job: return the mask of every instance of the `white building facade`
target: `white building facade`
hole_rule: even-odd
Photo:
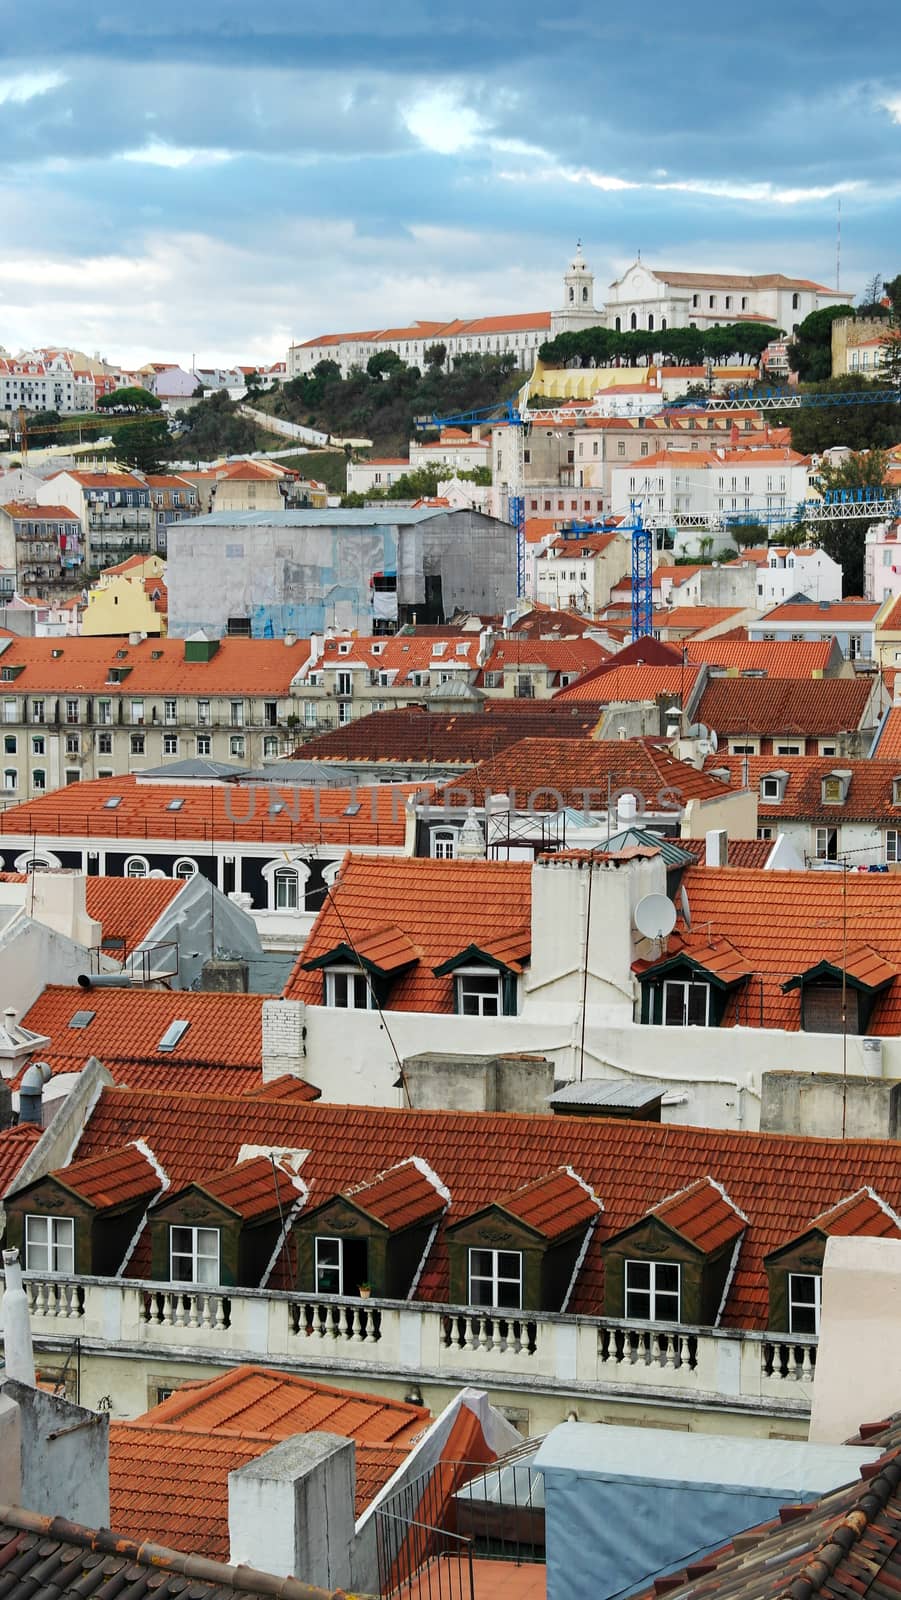
[[[849,295],[809,280],[792,278],[781,274],[747,275],[653,269],[638,258],[610,287],[605,309],[606,326],[617,331],[653,330],[693,327],[704,329],[743,320],[758,320],[791,334],[811,312],[848,302]]]

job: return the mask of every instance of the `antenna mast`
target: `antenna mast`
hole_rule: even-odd
[[[840,290],[841,239],[841,198],[839,197],[837,201],[837,231],[836,254],[836,291]]]

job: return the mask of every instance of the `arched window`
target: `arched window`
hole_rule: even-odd
[[[16,769],[5,769],[4,774],[3,782],[5,790],[15,790],[18,786],[18,775]]]
[[[196,862],[191,858],[180,858],[174,863],[173,872],[173,876],[178,879],[185,880],[189,879],[196,875],[198,871]]]
[[[634,331],[637,329],[637,314],[633,311],[630,317],[630,329]]]
[[[664,316],[661,321],[661,330],[666,332],[667,326],[667,320]]]
[[[615,322],[615,331],[620,332],[621,330],[621,317],[616,315]]]
[[[16,873],[27,873],[41,871],[59,870],[61,864],[59,858],[49,852],[43,855],[36,855],[26,852],[16,858],[13,864]]]
[[[140,856],[131,856],[126,859],[124,869],[124,876],[131,878],[143,878],[149,876],[149,864],[147,858]]]
[[[648,317],[648,331],[654,331],[654,314],[649,312]]]
[[[448,828],[433,828],[430,834],[430,854],[433,859],[455,859],[456,851],[458,835],[456,829]]]
[[[795,310],[799,309],[800,305],[800,296],[796,291],[792,296],[792,309]]]
[[[583,286],[582,293],[582,297],[583,303],[588,303],[588,290],[587,286]]]
[[[575,296],[574,291],[574,287],[570,285],[569,290],[569,300],[571,304],[574,300]]]
[[[287,862],[282,858],[267,864],[262,870],[268,893],[268,911],[293,912],[304,909],[307,883],[311,868],[304,862]]]

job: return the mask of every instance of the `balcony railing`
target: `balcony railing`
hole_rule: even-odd
[[[732,1409],[784,1415],[808,1413],[818,1345],[816,1337],[680,1326],[537,1312],[510,1313],[460,1307],[296,1293],[28,1274],[24,1276],[36,1346],[54,1346],[79,1337],[84,1354],[101,1353],[122,1345],[132,1354],[144,1348],[156,1364],[165,1357],[209,1363],[264,1361],[333,1374],[366,1371],[372,1378],[406,1380],[410,1377],[550,1392],[587,1388],[595,1394],[652,1396],[671,1404],[722,1404]]]

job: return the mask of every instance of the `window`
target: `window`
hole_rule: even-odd
[[[65,738],[65,754],[68,756],[77,756],[80,752],[80,736],[77,734],[67,734]]]
[[[263,743],[263,754],[264,758],[276,758],[279,754],[279,743],[278,736],[270,736],[264,736]]]
[[[66,721],[70,723],[77,723],[79,719],[79,699],[67,699],[65,703],[66,707]]]
[[[836,828],[818,827],[815,831],[815,859],[834,861],[838,859],[838,850],[837,846],[838,832]]]
[[[519,1311],[522,1306],[522,1254],[518,1251],[470,1248],[468,1254],[469,1305],[492,1307]]]
[[[219,1230],[215,1228],[186,1226],[171,1226],[170,1231],[170,1275],[172,1283],[219,1284]]]
[[[245,741],[243,735],[231,735],[229,742],[229,751],[231,756],[243,758],[245,753]]]
[[[3,786],[6,791],[15,790],[18,786],[18,776],[15,769],[5,769],[3,779]]]
[[[330,1007],[345,1009],[373,1009],[371,988],[366,974],[358,970],[350,969],[332,969],[325,974],[325,1004]]]
[[[200,734],[196,736],[196,755],[199,757],[208,757],[211,753],[211,736],[208,734]]]
[[[197,874],[198,870],[196,862],[190,858],[182,858],[174,863],[173,872],[174,877],[183,881],[191,878]]]
[[[46,788],[46,775],[44,771],[40,769],[34,769],[32,776],[32,786],[37,791],[44,791]]]
[[[821,1293],[822,1281],[820,1275],[788,1273],[788,1299],[789,1333],[818,1335],[820,1323]]]
[[[209,726],[211,721],[210,708],[210,701],[198,699],[197,704],[197,721],[199,726]]]
[[[860,634],[851,634],[849,637],[849,656],[852,661],[863,656],[863,636]]]
[[[284,866],[276,869],[272,876],[272,894],[273,908],[282,911],[297,910],[299,905],[299,882],[298,875],[295,869],[289,866]]]
[[[141,856],[133,856],[127,858],[125,864],[125,876],[132,878],[143,878],[148,876],[149,870],[149,864],[146,857]]]
[[[163,756],[177,756],[179,751],[179,740],[177,735],[169,734],[164,734],[162,742]]]
[[[710,998],[710,985],[705,982],[690,980],[676,980],[666,979],[663,985],[663,1023],[669,1026],[707,1026],[709,1022]]]
[[[14,723],[18,720],[17,713],[17,703],[13,700],[6,700],[3,705],[4,719],[6,723]]]
[[[357,1293],[361,1285],[367,1281],[368,1269],[368,1241],[362,1238],[317,1236],[315,1240],[315,1286],[317,1294],[352,1295]]]
[[[823,803],[842,803],[844,796],[844,784],[840,777],[833,776],[823,779]]]
[[[43,1216],[28,1214],[25,1219],[25,1270],[30,1272],[73,1273],[75,1269],[74,1250],[74,1222],[72,1218]]]
[[[500,974],[472,969],[456,974],[455,981],[458,1014],[476,1016],[489,1016],[496,1017],[502,1014]]]
[[[895,829],[890,829],[886,831],[885,840],[885,859],[887,863],[897,863],[901,858],[899,855],[899,830]]]
[[[802,748],[800,744],[795,743],[793,744],[777,744],[775,747],[775,753],[779,755],[788,756],[797,756],[802,754]]]
[[[625,1314],[627,1319],[657,1322],[663,1321],[679,1323],[680,1318],[680,1268],[679,1263],[625,1260]]]
[[[131,713],[131,722],[134,724],[143,724],[144,720],[144,700],[132,700],[130,709]]]
[[[244,716],[244,705],[242,700],[230,701],[230,725],[233,727],[239,727],[243,726]]]
[[[173,725],[177,723],[177,703],[175,699],[164,699],[164,721],[166,724]]]
[[[336,675],[336,691],[338,695],[345,696],[350,696],[352,693],[352,674],[348,671],[339,671]]]
[[[263,718],[265,727],[276,727],[278,719],[277,714],[277,701],[273,700],[268,700],[263,702]]]
[[[781,801],[782,787],[781,780],[776,777],[764,777],[761,782],[761,799],[768,800]]]
[[[109,725],[112,721],[112,708],[111,701],[107,699],[100,699],[97,703],[97,722],[101,725]]]
[[[101,733],[97,735],[97,745],[98,753],[105,754],[112,754],[113,746],[112,734],[108,733]]]
[[[431,833],[431,848],[430,853],[433,859],[454,859],[456,855],[457,833],[455,829],[444,828],[440,829],[433,829]]]
[[[144,755],[145,751],[145,734],[132,734],[130,737],[130,750],[132,755]]]
[[[31,710],[32,710],[31,721],[38,724],[44,722],[44,699],[33,699]]]

